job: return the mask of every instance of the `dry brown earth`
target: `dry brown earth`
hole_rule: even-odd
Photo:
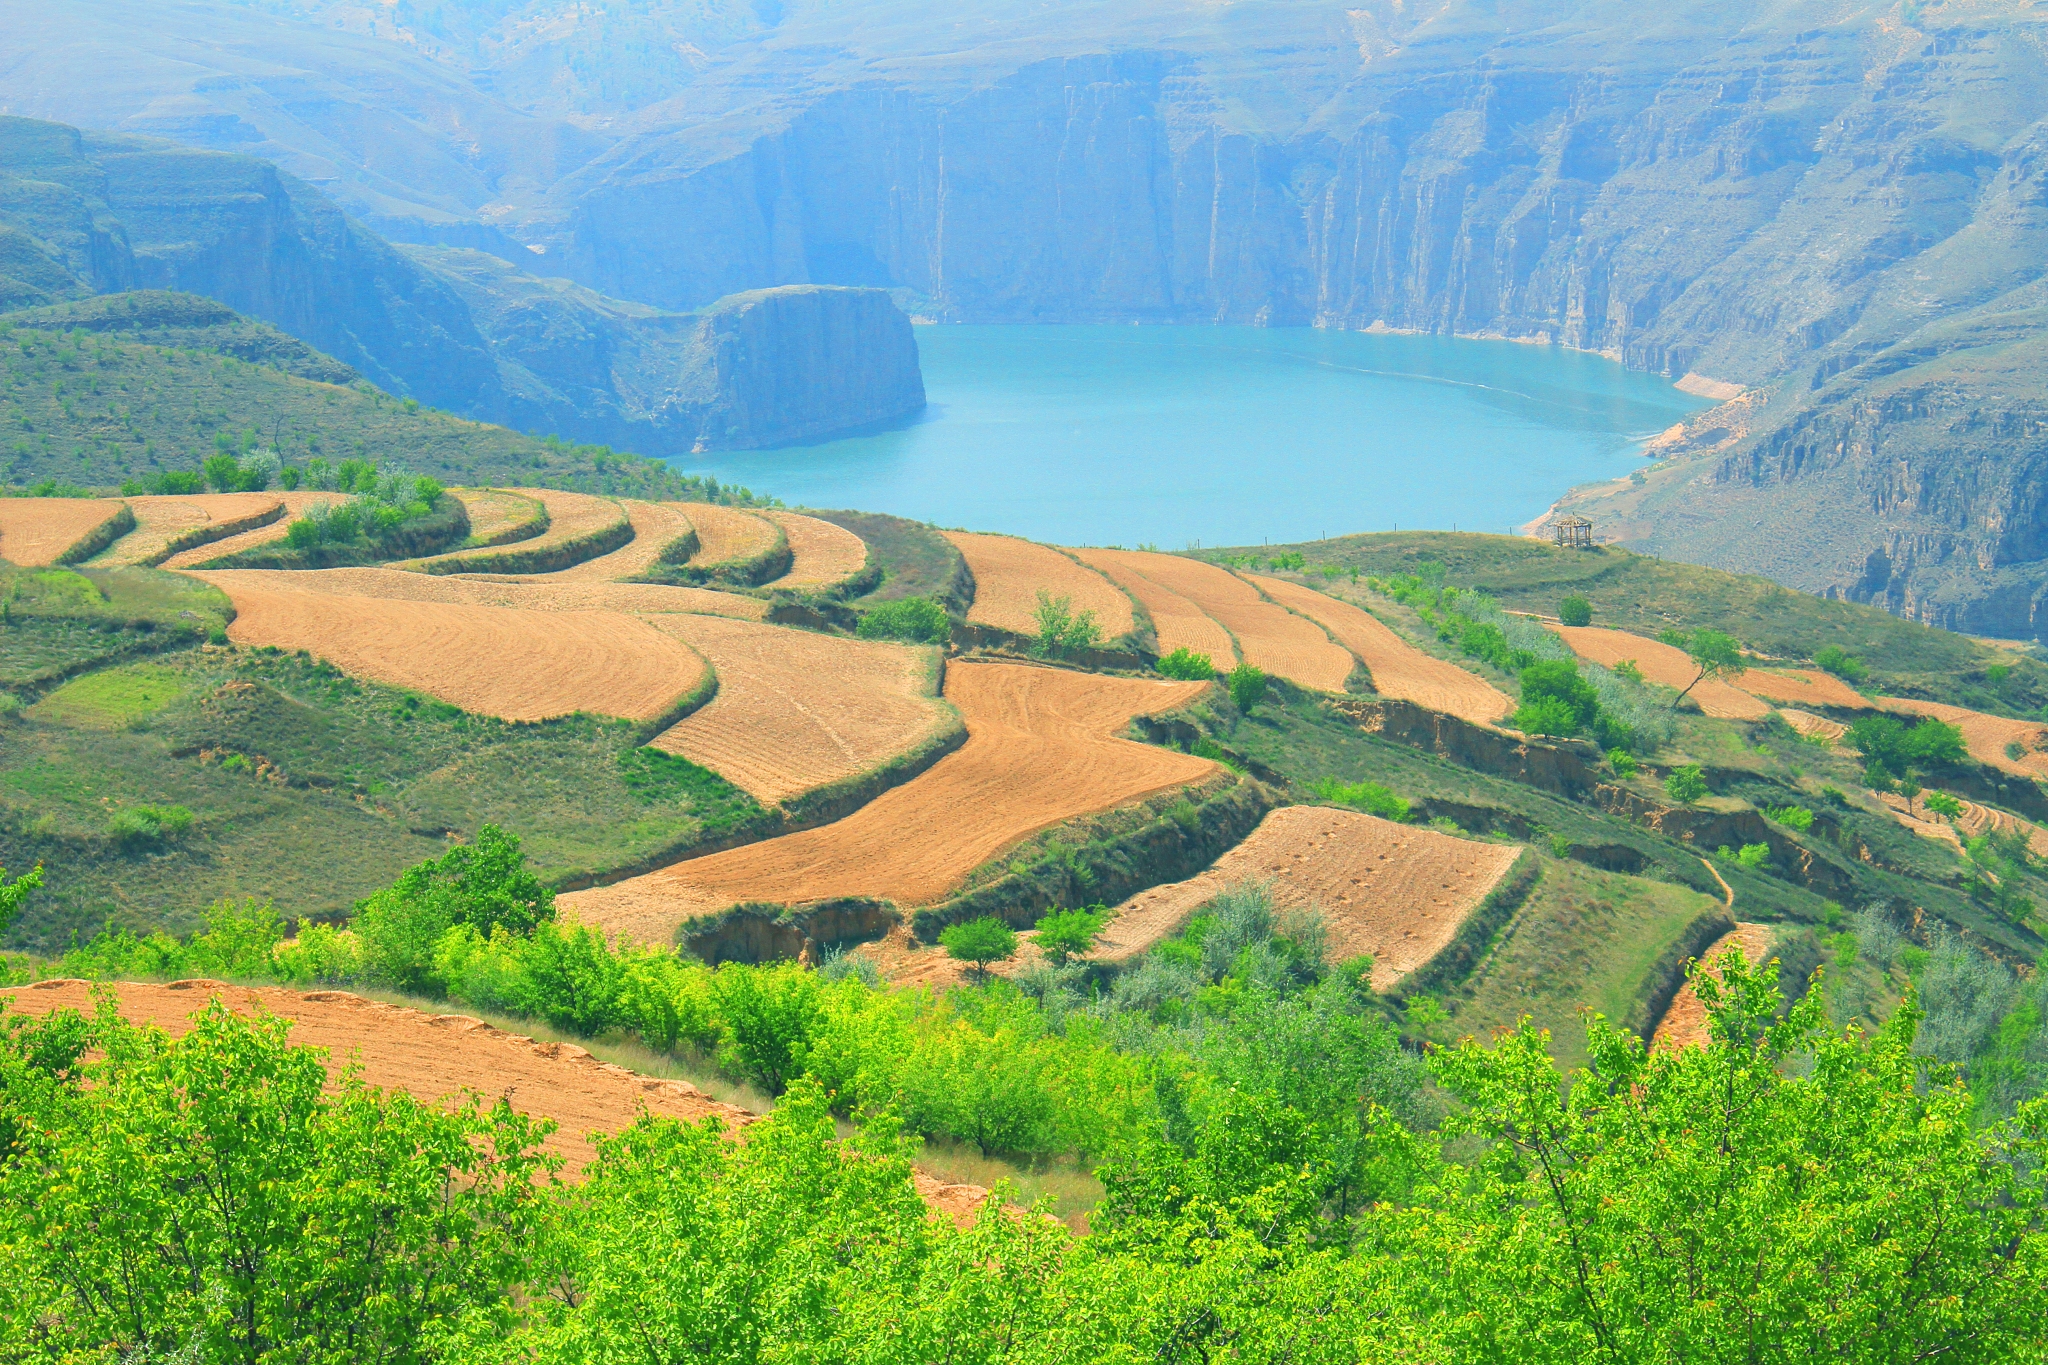
[[[887,792],[842,821],[679,864],[611,886],[572,893],[561,899],[586,920],[643,941],[668,942],[683,921],[745,899],[794,903],[864,894],[915,906],[939,899],[971,871],[1013,844],[1053,824],[1201,779],[1216,770],[1205,760],[1115,737],[1134,715],[1164,711],[1199,697],[1205,685],[1105,677],[1023,665],[958,663],[949,665],[944,695],[958,707],[969,729],[968,743],[913,780]]]
[[[118,499],[12,497],[0,499],[0,558],[19,566],[38,567],[55,563],[60,557],[110,519],[118,515],[124,503]]]
[[[1963,840],[1956,828],[1916,800],[1909,811],[1906,798],[1895,793],[1873,792],[1875,799],[1905,828],[1920,836],[1949,844],[1958,852],[1962,852]],[[1973,803],[1968,803],[1964,806],[1967,811]]]
[[[275,581],[296,590],[406,601],[467,604],[541,611],[615,611],[633,614],[706,613],[756,621],[765,616],[769,603],[753,597],[686,586],[554,580],[553,575],[427,575],[374,567],[351,567],[322,570],[276,572]]]
[[[689,562],[695,566],[705,567],[753,559],[768,551],[776,542],[777,528],[758,514],[725,506],[690,504],[690,517],[699,534],[699,549]]]
[[[281,541],[289,534],[290,524],[316,506],[338,504],[348,500],[343,494],[302,490],[271,495],[285,504],[285,514],[266,525],[183,551],[164,560],[161,567],[168,569],[180,569],[200,566],[248,550]]]
[[[445,566],[517,552],[529,552],[583,540],[625,519],[627,514],[615,499],[555,490],[518,488],[509,491],[541,502],[549,510],[549,529],[536,536],[509,546],[473,548],[396,564],[399,569],[426,571],[428,566],[445,570]]]
[[[1130,552],[1126,562],[1152,580],[1188,600],[1231,632],[1244,660],[1272,674],[1324,691],[1342,691],[1355,663],[1349,651],[1332,642],[1322,627],[1264,598],[1251,584],[1219,567],[1179,556],[1147,552]]]
[[[1702,1045],[1709,1041],[1705,1008],[1689,980],[1681,986],[1655,1031],[1652,1042],[1653,1048],[1674,1050],[1693,1045]],[[1767,959],[1772,945],[1772,931],[1769,925],[1739,922],[1737,928],[1716,941],[1701,958],[1703,962],[1712,963],[1724,955],[1731,946],[1739,946],[1745,959],[1754,967]]]
[[[2048,728],[2039,723],[1994,716],[1961,707],[1916,699],[1883,697],[1878,700],[1884,709],[1930,717],[1958,726],[1971,757],[2006,772],[2031,777],[2048,777],[2048,753],[2041,752],[2039,746],[2048,743]],[[2008,743],[2022,746],[2021,758],[2013,759],[2006,752]]]
[[[1516,703],[1476,674],[1421,651],[1363,609],[1301,585],[1252,574],[1251,581],[1279,603],[1317,622],[1367,666],[1376,692],[1485,725],[1493,725],[1516,709]]]
[[[1778,714],[1803,735],[1823,737],[1831,742],[1840,740],[1849,730],[1846,725],[1828,718],[1792,708],[1780,708]]]
[[[280,496],[273,493],[233,493],[217,494],[137,496],[126,500],[136,518],[137,527],[91,561],[95,565],[120,566],[145,564],[157,558],[178,537],[211,525],[240,522],[282,507]]]
[[[1770,670],[1748,669],[1733,680],[1734,685],[1754,695],[1784,706],[1806,707],[1818,706],[1855,710],[1871,709],[1873,704],[1840,679],[1819,670]]]
[[[1159,652],[1163,655],[1184,648],[1208,657],[1219,670],[1227,672],[1238,660],[1237,648],[1228,631],[1191,601],[1159,583],[1140,570],[1143,554],[1120,550],[1078,549],[1071,552],[1079,559],[1107,576],[1144,607],[1154,626]]]
[[[1598,627],[1571,627],[1551,626],[1580,657],[1610,668],[1623,661],[1632,661],[1647,680],[1681,691],[1692,683],[1697,671],[1684,651],[1673,646],[1622,631]],[[1773,709],[1757,697],[1726,682],[1710,678],[1694,687],[1689,695],[1707,716],[1728,719],[1761,719]]]
[[[867,544],[852,532],[833,523],[787,511],[769,510],[761,514],[783,529],[792,555],[791,568],[769,586],[795,588],[828,586],[839,583],[861,572],[867,563]]]
[[[668,545],[689,534],[693,526],[691,509],[682,504],[621,499],[620,503],[633,529],[633,538],[616,550],[558,571],[530,576],[534,581],[560,583],[618,581],[642,574],[653,568]]]
[[[1106,643],[1128,634],[1135,628],[1130,597],[1105,577],[1058,550],[1015,537],[947,531],[944,535],[963,554],[977,586],[968,622],[1025,636],[1037,636],[1036,608],[1039,593],[1069,598],[1073,612],[1092,611]]]
[[[505,1097],[519,1113],[554,1119],[558,1125],[545,1147],[564,1159],[564,1176],[577,1178],[597,1155],[590,1135],[621,1132],[645,1112],[690,1122],[716,1117],[731,1130],[740,1130],[758,1118],[747,1110],[713,1099],[685,1081],[649,1077],[598,1059],[574,1044],[536,1041],[459,1014],[434,1015],[337,991],[298,992],[279,988],[236,987],[214,981],[163,984],[121,983],[114,986],[122,1016],[180,1037],[190,1029],[189,1018],[215,996],[245,1017],[266,1013],[293,1020],[288,1039],[294,1044],[323,1048],[330,1077],[359,1062],[364,1082],[388,1090],[402,1090],[425,1103],[459,1103],[471,1091],[488,1104]],[[15,1009],[35,1016],[65,1007],[90,1015],[95,1008],[90,985],[81,981],[49,981],[12,991]],[[982,1187],[942,1183],[921,1171],[914,1176],[920,1193],[931,1207],[958,1220],[974,1214],[988,1194]]]
[[[450,489],[449,493],[463,504],[470,526],[471,538],[479,540],[486,540],[537,520],[542,513],[542,505],[534,498],[502,490],[482,489]]]
[[[1269,882],[1277,906],[1320,909],[1327,927],[1327,959],[1337,963],[1369,952],[1375,960],[1371,984],[1382,990],[1432,958],[1512,866],[1523,847],[1470,841],[1337,808],[1296,806],[1270,812],[1251,836],[1194,879],[1146,890],[1117,907],[1093,956],[1111,962],[1130,960],[1181,929],[1200,907],[1233,885]]]
[[[653,746],[706,766],[766,804],[774,804],[826,784],[874,769],[915,747],[951,718],[951,709],[932,693],[941,662],[935,649],[857,640],[701,614],[646,617],[650,625],[685,641],[711,661],[720,682],[714,700],[651,740]]]
[[[610,611],[557,612],[343,595],[311,589],[296,581],[311,576],[256,570],[195,571],[193,575],[226,591],[238,613],[228,632],[235,643],[308,651],[349,673],[426,693],[470,711],[523,722],[583,711],[645,721],[661,715],[702,680],[705,663],[690,647],[633,617]]]

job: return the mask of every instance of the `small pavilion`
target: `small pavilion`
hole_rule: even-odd
[[[1553,524],[1554,541],[1559,548],[1593,549],[1592,530],[1593,524],[1587,519],[1568,513]]]

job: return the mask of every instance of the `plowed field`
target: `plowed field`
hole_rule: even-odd
[[[430,564],[439,568],[448,564],[495,557],[506,553],[533,551],[583,540],[623,520],[626,514],[621,505],[612,499],[585,494],[552,490],[523,488],[509,491],[540,501],[548,510],[551,525],[540,535],[508,546],[475,548],[408,562],[400,567],[421,568]]]
[[[1838,740],[1847,733],[1848,726],[1831,719],[1792,708],[1779,708],[1779,715],[1803,735],[1823,737],[1830,741]]]
[[[1749,669],[1731,681],[1734,685],[1745,691],[1783,706],[1807,707],[1818,706],[1857,710],[1870,709],[1873,704],[1840,679],[1819,670],[1771,670]]]
[[[1332,642],[1320,626],[1265,599],[1250,583],[1217,566],[1173,555],[1133,551],[1125,561],[1136,571],[1185,598],[1231,632],[1245,661],[1302,685],[1327,691],[1341,691],[1355,663],[1349,651]]]
[[[700,548],[690,561],[693,566],[709,566],[752,559],[769,550],[775,542],[777,528],[758,514],[730,507],[691,504],[690,517],[699,534]]]
[[[1709,1037],[1704,1006],[1688,980],[1679,990],[1653,1034],[1652,1047],[1675,1050],[1687,1046],[1706,1043]],[[1721,937],[1703,955],[1702,960],[1710,963],[1724,955],[1731,946],[1739,946],[1745,959],[1753,966],[1767,960],[1772,944],[1772,931],[1767,924],[1740,923],[1734,931]]]
[[[462,1015],[433,1015],[336,991],[301,993],[284,989],[235,987],[214,981],[163,985],[124,983],[117,985],[121,1013],[130,1020],[155,1024],[177,1037],[189,1030],[188,1018],[216,994],[236,1012],[251,1016],[264,1012],[293,1020],[289,1042],[324,1048],[330,1075],[359,1060],[365,1083],[406,1092],[426,1103],[459,1102],[464,1091],[475,1091],[488,1104],[503,1096],[522,1114],[555,1119],[559,1127],[545,1145],[564,1159],[564,1175],[578,1176],[597,1155],[588,1135],[618,1132],[631,1125],[642,1111],[695,1123],[714,1115],[734,1131],[756,1120],[755,1114],[712,1098],[685,1081],[649,1077],[597,1059],[573,1044],[535,1041]],[[53,981],[14,990],[15,1009],[31,1015],[66,1007],[90,1015],[95,1008],[87,982]],[[988,1195],[981,1187],[942,1183],[918,1171],[918,1191],[932,1207],[959,1219],[974,1212]]]
[[[1581,658],[1609,667],[1625,660],[1633,661],[1647,680],[1682,691],[1698,672],[1686,654],[1673,646],[1621,631],[1597,627],[1551,626]],[[1689,695],[1709,717],[1736,719],[1761,719],[1773,709],[1759,698],[1724,681],[1710,679],[1693,688]]]
[[[290,524],[315,506],[336,504],[346,500],[345,495],[316,491],[297,491],[271,495],[285,504],[285,514],[268,524],[175,554],[164,560],[161,567],[175,569],[200,566],[251,549],[281,541],[288,535]]]
[[[783,529],[792,553],[792,567],[781,577],[773,581],[773,586],[794,588],[827,586],[839,583],[861,572],[867,561],[867,545],[854,533],[833,523],[787,511],[771,510],[761,513]]]
[[[538,520],[542,510],[541,504],[533,498],[500,490],[474,489],[456,489],[448,491],[463,504],[471,529],[471,537],[478,540],[488,540]]]
[[[1076,549],[1073,554],[1114,581],[1142,605],[1152,620],[1161,655],[1183,648],[1207,656],[1220,671],[1227,672],[1238,661],[1237,647],[1226,630],[1196,604],[1147,576],[1138,567],[1145,555],[1120,550]]]
[[[279,495],[266,493],[141,496],[127,499],[138,526],[91,561],[96,565],[116,566],[145,564],[158,557],[172,541],[185,533],[209,526],[242,522],[282,506]]]
[[[951,718],[949,708],[930,693],[938,664],[936,651],[701,615],[647,617],[650,624],[683,640],[711,661],[720,682],[714,700],[651,740],[652,746],[705,765],[766,804],[773,804],[834,781],[868,771],[913,748]]]
[[[538,582],[600,582],[620,580],[647,572],[653,567],[669,544],[687,535],[693,526],[690,510],[681,504],[620,500],[633,529],[633,538],[620,548],[562,570],[531,576]]]
[[[1917,835],[1950,845],[1959,853],[1963,850],[1963,840],[1955,827],[1915,800],[1910,810],[1906,798],[1895,793],[1873,792],[1872,794],[1900,824]],[[1964,803],[1964,808],[1967,813],[1975,803]]]
[[[354,567],[323,570],[278,572],[275,581],[296,590],[417,602],[459,603],[540,611],[616,611],[639,615],[659,613],[707,613],[747,620],[761,620],[768,608],[766,601],[746,596],[684,586],[556,580],[552,575],[471,575],[433,576],[372,567]]]
[[[2048,777],[2048,753],[2040,753],[2037,746],[2048,742],[2048,729],[2039,723],[2000,717],[1942,703],[1884,696],[1878,700],[1884,709],[1931,717],[1958,726],[1971,757],[2007,772],[2031,777]],[[2020,758],[2008,757],[2007,745],[2016,743],[2022,747]]]
[[[683,921],[747,898],[794,903],[844,895],[874,895],[912,906],[939,899],[973,869],[1041,828],[1202,778],[1216,769],[1206,760],[1114,737],[1135,716],[1169,709],[1199,696],[1205,685],[1114,678],[1009,664],[954,664],[948,668],[945,696],[961,710],[970,734],[964,747],[835,824],[688,861],[611,886],[576,892],[561,899],[584,919],[644,941],[668,942]]]
[[[120,511],[123,504],[117,499],[10,497],[0,499],[0,558],[19,566],[37,567],[51,564]]]
[[[1493,725],[1514,710],[1516,703],[1483,679],[1451,663],[1424,653],[1360,607],[1287,581],[1254,575],[1251,580],[1277,602],[1321,624],[1338,642],[1365,663],[1379,695],[1405,700],[1483,725]]]
[[[977,585],[968,622],[1027,636],[1039,634],[1035,615],[1039,592],[1070,599],[1073,612],[1092,611],[1106,643],[1129,633],[1135,624],[1130,599],[1105,577],[1055,549],[1010,536],[944,532],[965,559]]]
[[[1252,835],[1195,878],[1145,891],[1116,908],[1092,956],[1107,961],[1127,961],[1183,928],[1195,911],[1232,885],[1269,881],[1277,905],[1317,908],[1326,919],[1328,960],[1337,963],[1367,952],[1375,957],[1372,985],[1381,990],[1425,963],[1449,942],[1459,926],[1504,876],[1522,851],[1521,846],[1469,841],[1339,808],[1287,807],[1268,814]]]
[[[535,720],[581,711],[638,719],[658,717],[702,678],[705,664],[688,646],[633,617],[610,611],[554,612],[339,595],[305,588],[291,581],[305,576],[257,570],[195,571],[194,575],[226,591],[237,610],[229,635],[236,643],[308,651],[349,673],[423,692],[470,711],[511,720]]]

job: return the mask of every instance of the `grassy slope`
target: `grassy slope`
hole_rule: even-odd
[[[1591,601],[1596,623],[1653,636],[1665,629],[1709,626],[1727,631],[1759,653],[1806,660],[1825,645],[1836,644],[1867,660],[1882,691],[1945,700],[2003,714],[2036,714],[2048,700],[2048,669],[2020,659],[2007,679],[1995,683],[1984,670],[2011,657],[1964,637],[1908,621],[1873,607],[1818,598],[1762,579],[1606,547],[1591,551],[1567,551],[1531,538],[1442,532],[1399,532],[1356,535],[1294,545],[1202,550],[1195,557],[1216,561],[1297,551],[1305,557],[1312,582],[1321,581],[1314,571],[1326,565],[1371,575],[1411,572],[1426,560],[1445,564],[1450,582],[1487,591],[1509,608],[1554,615],[1560,598],[1576,593]]]
[[[838,525],[863,538],[883,569],[882,581],[872,591],[856,601],[862,606],[914,596],[934,598],[951,610],[964,613],[968,604],[953,590],[960,577],[961,557],[957,549],[935,530],[922,523],[888,515],[850,511],[815,511],[807,513]]]

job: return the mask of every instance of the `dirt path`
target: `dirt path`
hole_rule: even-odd
[[[1971,757],[2008,773],[2031,777],[2048,777],[2048,753],[2040,752],[2038,746],[2048,743],[2048,728],[2039,723],[2000,717],[1943,703],[1885,696],[1878,700],[1883,709],[1931,717],[1958,726]],[[2016,760],[2008,755],[2007,745],[2020,744],[2022,753]]]
[[[953,718],[952,709],[932,694],[939,663],[935,649],[841,638],[787,628],[701,615],[648,616],[649,624],[684,641],[711,661],[720,681],[713,701],[652,739],[653,746],[706,766],[768,805],[872,769],[913,748]]]
[[[404,601],[464,604],[542,611],[615,611],[637,614],[703,613],[759,621],[769,605],[761,599],[693,587],[589,581],[560,582],[549,575],[425,575],[371,566],[307,571],[266,571],[276,584],[303,591]]]
[[[1725,908],[1733,911],[1735,900],[1734,893],[1730,885],[1711,861],[1705,858],[1700,858],[1701,863],[1713,878],[1722,892]]]
[[[126,499],[138,526],[89,562],[94,566],[124,566],[145,564],[163,554],[167,546],[179,536],[205,527],[241,523],[283,507],[280,496],[272,493],[232,493],[228,494],[150,495]]]
[[[1683,650],[1627,632],[1598,627],[1569,627],[1551,626],[1580,657],[1610,668],[1625,660],[1633,661],[1648,681],[1683,691],[1692,681],[1698,671]],[[1711,679],[1699,683],[1689,694],[1707,716],[1728,719],[1762,719],[1773,709],[1759,698],[1724,681]]]
[[[259,570],[220,570],[191,574],[226,591],[238,613],[228,632],[235,643],[307,651],[349,673],[432,695],[469,711],[514,720],[536,720],[581,711],[645,720],[659,716],[702,679],[705,663],[690,647],[634,617],[611,611],[556,612],[339,595],[306,587],[292,580],[310,576]]]
[[[51,564],[121,511],[124,502],[116,499],[9,497],[0,499],[0,558],[19,566],[35,568]]]
[[[691,504],[691,519],[699,534],[699,549],[689,562],[696,566],[711,566],[756,558],[771,548],[776,540],[777,528],[759,514],[731,507]]]
[[[619,500],[633,529],[633,538],[618,549],[558,571],[531,576],[537,581],[559,583],[620,581],[649,571],[671,543],[689,534],[694,524],[685,505],[634,500]]]
[[[1198,697],[1206,685],[1114,678],[1023,665],[955,663],[947,669],[945,696],[958,707],[969,729],[968,743],[926,772],[833,824],[689,861],[614,885],[572,893],[561,900],[582,918],[642,941],[669,942],[682,921],[745,899],[794,903],[848,895],[871,895],[912,906],[938,900],[971,870],[1040,829],[1070,818],[1126,804],[1164,789],[1199,780],[1216,770],[1209,761],[1114,737],[1134,715],[1164,711]]]
[[[288,536],[290,525],[316,507],[337,505],[348,500],[345,494],[313,491],[297,491],[270,495],[284,504],[284,514],[265,525],[180,552],[165,559],[160,566],[168,570],[198,567],[238,553],[283,541]]]
[[[1174,555],[1130,551],[1125,561],[1132,569],[1192,603],[1231,633],[1244,660],[1268,672],[1323,691],[1341,691],[1355,664],[1349,651],[1332,642],[1320,626],[1264,598],[1250,583],[1214,565]]]
[[[968,615],[969,622],[1033,638],[1040,632],[1035,616],[1038,593],[1070,599],[1072,612],[1092,611],[1106,643],[1132,632],[1135,620],[1130,598],[1108,578],[1056,549],[1011,536],[944,531],[945,537],[960,551],[975,579],[975,596]]]
[[[181,1036],[190,1029],[189,1017],[216,995],[241,1015],[265,1012],[293,1020],[289,1042],[324,1048],[330,1076],[358,1060],[367,1084],[404,1091],[426,1103],[458,1102],[465,1091],[475,1091],[488,1104],[503,1096],[522,1114],[556,1119],[558,1127],[545,1146],[564,1158],[564,1177],[577,1178],[597,1155],[590,1135],[621,1132],[644,1111],[695,1123],[714,1116],[736,1131],[757,1120],[748,1110],[713,1099],[685,1081],[649,1077],[598,1059],[574,1044],[535,1041],[461,1014],[433,1015],[336,991],[302,993],[286,989],[238,987],[212,981],[164,984],[121,983],[115,986],[123,1016]],[[95,1007],[87,982],[49,981],[11,991],[15,1010],[38,1015],[66,1007],[90,1015]],[[942,1183],[920,1171],[915,1176],[920,1193],[933,1208],[958,1219],[974,1213],[988,1194],[982,1187]]]
[[[761,514],[783,529],[792,553],[791,567],[786,573],[766,586],[791,588],[822,587],[839,583],[861,572],[867,561],[867,544],[852,532],[833,523],[787,511],[769,510]]]
[[[1515,710],[1516,703],[1476,674],[1421,651],[1362,608],[1300,585],[1269,577],[1248,574],[1248,578],[1278,602],[1322,625],[1337,641],[1364,662],[1380,695],[1408,701],[1482,725],[1494,725]]]
[[[1709,1041],[1705,1006],[1689,980],[1679,990],[1654,1032],[1651,1047],[1672,1050],[1694,1045],[1703,1045]],[[1768,958],[1772,944],[1772,929],[1766,924],[1738,923],[1737,928],[1719,939],[1702,955],[1701,962],[1712,963],[1725,954],[1731,946],[1739,946],[1745,959],[1754,967]]]
[[[1116,908],[1093,957],[1110,962],[1129,961],[1183,928],[1195,911],[1232,885],[1270,881],[1277,905],[1318,908],[1325,917],[1328,961],[1341,962],[1369,952],[1375,958],[1372,986],[1382,990],[1433,957],[1512,866],[1523,847],[1469,841],[1343,809],[1301,806],[1270,812],[1251,836],[1194,879],[1145,890]]]
[[[1143,555],[1121,550],[1077,549],[1070,553],[1111,579],[1144,607],[1154,626],[1159,652],[1163,655],[1184,648],[1208,657],[1219,671],[1228,672],[1238,660],[1237,647],[1226,630],[1197,605],[1144,574],[1138,567]]]
[[[539,501],[549,510],[550,526],[538,536],[506,546],[480,547],[398,563],[395,568],[424,572],[451,572],[446,566],[493,558],[510,553],[524,553],[580,541],[626,519],[626,509],[610,498],[553,490],[520,488],[507,491]]]

